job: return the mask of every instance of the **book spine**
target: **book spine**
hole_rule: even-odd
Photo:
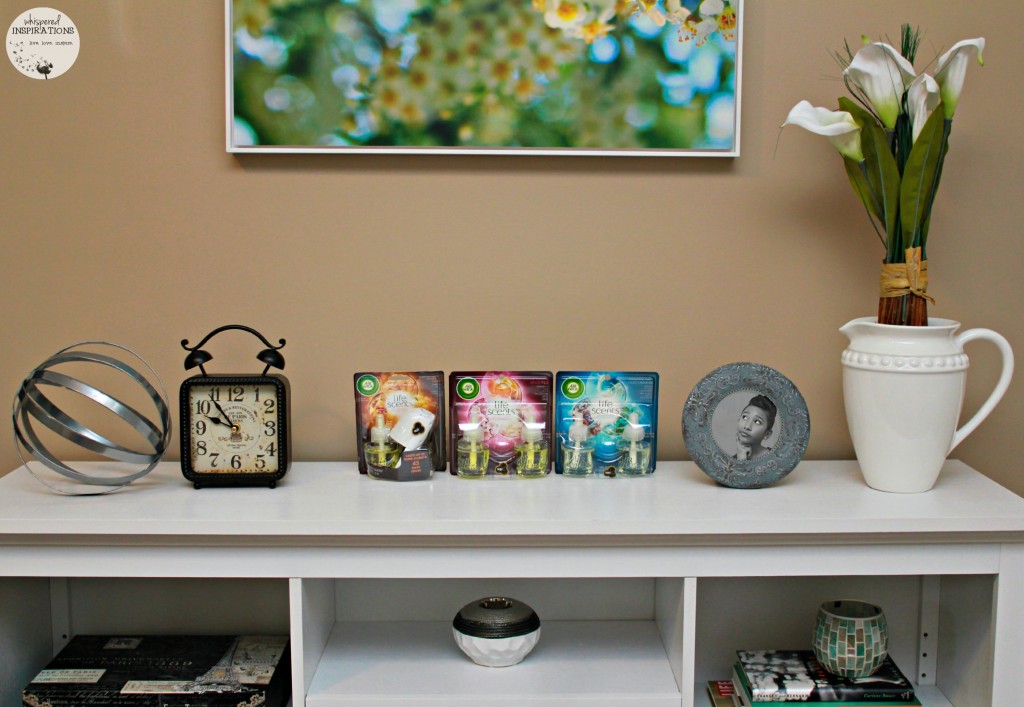
[[[776,693],[774,698],[762,699],[753,699],[749,681],[740,664],[736,664],[733,670],[732,679],[736,692],[735,696],[737,703],[740,707],[754,707],[771,703],[800,701],[813,704],[817,707],[921,707],[921,702],[914,697],[908,700],[902,699],[892,700],[886,699],[874,700],[832,701],[823,701],[814,699],[806,700],[798,699],[792,696],[787,700],[784,694]]]
[[[737,701],[740,707],[753,707],[749,697],[749,686],[744,682],[745,678],[742,670],[738,664],[733,669],[732,679],[736,692]]]
[[[711,703],[712,707],[738,707],[739,704],[735,688],[731,680],[713,680],[707,682],[707,690]]]
[[[851,707],[855,705],[871,705],[894,704],[908,706],[919,704],[913,697],[908,699],[901,693],[881,693],[866,695],[862,694],[844,695],[839,700],[823,699],[819,696],[813,694],[807,697],[792,695],[782,692],[770,692],[760,691],[756,693],[752,693],[754,702],[760,703],[800,701],[820,707],[829,707],[833,705],[845,705]]]

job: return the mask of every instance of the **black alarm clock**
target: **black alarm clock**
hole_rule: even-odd
[[[286,344],[283,338],[276,347],[254,329],[240,325],[226,325],[213,330],[196,345],[189,347],[187,338],[181,341],[182,347],[189,352],[184,363],[186,371],[198,367],[201,373],[183,381],[180,388],[180,421],[181,466],[184,477],[198,489],[204,486],[267,486],[273,489],[290,467],[289,383],[283,374],[267,372],[271,368],[284,369],[285,361],[279,350]],[[203,366],[214,357],[201,347],[217,334],[227,330],[244,330],[257,337],[268,347],[258,352],[257,359],[266,365],[259,374],[208,374]]]

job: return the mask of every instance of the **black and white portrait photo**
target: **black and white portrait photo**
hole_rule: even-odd
[[[712,434],[717,445],[727,457],[738,460],[755,460],[769,453],[780,436],[781,424],[776,403],[765,395],[755,390],[738,390],[725,397],[715,408],[712,416],[711,425]]]

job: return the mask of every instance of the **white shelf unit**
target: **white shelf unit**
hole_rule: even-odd
[[[662,463],[651,478],[468,481],[440,474],[430,481],[401,484],[360,477],[352,463],[297,463],[277,489],[194,489],[169,462],[132,486],[110,496],[70,498],[53,495],[22,467],[0,481],[0,704],[17,704],[20,689],[72,635],[88,633],[290,633],[294,707],[448,705],[569,705],[706,707],[705,681],[729,676],[736,649],[808,647],[817,604],[835,598],[869,599],[887,610],[893,658],[915,680],[925,707],[1018,706],[1017,676],[1024,661],[1024,500],[959,462],[951,461],[930,493],[904,496],[877,492],[864,485],[854,462],[805,462],[777,486],[751,492],[718,487],[690,463]],[[514,596],[533,606],[542,620],[542,640],[524,663],[505,669],[480,668],[461,655],[451,638],[451,618],[463,604],[489,594]]]

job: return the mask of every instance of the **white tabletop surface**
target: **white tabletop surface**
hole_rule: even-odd
[[[1024,500],[962,463],[949,460],[932,492],[905,495],[876,491],[865,485],[854,461],[805,461],[779,483],[766,489],[740,490],[718,486],[690,462],[661,462],[653,475],[643,478],[566,478],[556,475],[534,480],[504,479],[467,480],[437,472],[431,480],[401,483],[376,480],[360,474],[352,462],[296,462],[276,488],[193,488],[181,475],[177,462],[163,462],[152,473],[119,492],[103,496],[65,497],[51,492],[22,466],[0,479],[0,538],[14,543],[28,535],[155,536],[246,536],[250,538],[337,538],[453,536],[511,537],[552,536],[582,538],[624,535],[677,537],[684,543],[703,537],[809,534],[862,537],[874,534],[1001,534],[1016,540],[1024,539]]]

